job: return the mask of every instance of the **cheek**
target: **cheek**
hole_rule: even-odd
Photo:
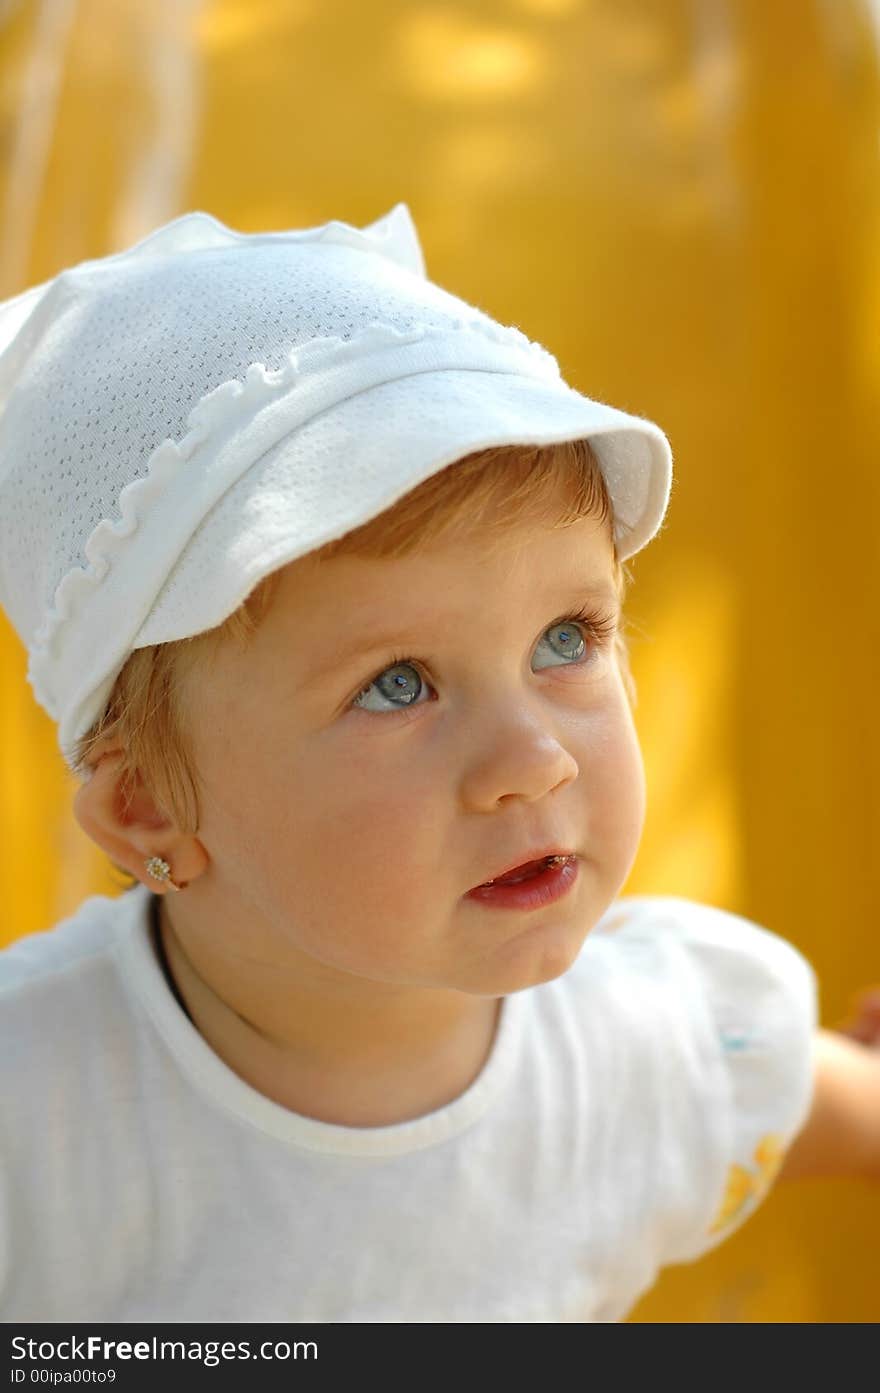
[[[369,757],[349,759],[323,758],[298,762],[295,793],[285,819],[286,855],[282,874],[274,879],[274,912],[297,926],[300,946],[321,960],[348,971],[395,981],[412,969],[423,969],[427,927],[442,907],[449,892],[442,876],[440,817],[433,809],[430,774],[422,767],[414,777],[410,760],[393,758],[387,747],[379,756],[374,739]]]
[[[414,766],[401,745],[399,755],[380,738],[367,739],[359,750],[356,740],[344,740],[333,750],[326,741],[316,740],[288,768],[284,777],[290,791],[279,826],[283,826],[291,869],[302,885],[320,879],[334,903],[356,908],[400,906],[417,896],[418,882],[437,874],[440,829],[436,803],[439,785],[422,761]]]
[[[628,705],[624,702],[609,712],[600,739],[591,745],[579,760],[584,789],[595,815],[599,818],[608,844],[614,844],[625,857],[631,854],[642,833],[646,807],[645,769],[639,741]]]

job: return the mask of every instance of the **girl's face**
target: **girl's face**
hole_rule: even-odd
[[[475,540],[446,542],[419,556],[388,560],[303,558],[286,567],[268,615],[247,649],[228,643],[189,685],[203,819],[197,835],[208,857],[207,871],[188,888],[188,912],[208,915],[211,934],[248,938],[265,961],[338,987],[357,978],[497,996],[558,976],[572,964],[591,928],[618,894],[635,858],[644,823],[645,789],[641,755],[611,637],[599,638],[571,615],[617,618],[609,525],[584,518],[560,530],[523,524],[488,554]],[[499,910],[465,898],[471,889],[548,844],[571,849],[579,856],[579,878],[564,898],[537,910]]]

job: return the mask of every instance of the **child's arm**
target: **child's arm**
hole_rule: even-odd
[[[861,1023],[844,1033],[819,1028],[815,1033],[813,1054],[815,1063],[813,1102],[807,1121],[788,1149],[777,1180],[809,1176],[849,1176],[880,1180],[880,1032],[872,1037],[864,1010]]]

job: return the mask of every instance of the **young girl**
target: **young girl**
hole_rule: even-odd
[[[548,351],[430,282],[406,205],[369,225],[241,235],[203,212],[181,216],[121,254],[82,263],[0,306],[0,599],[29,651],[29,682],[58,725],[61,753],[82,780],[74,805],[80,825],[133,880],[128,894],[89,897],[70,918],[0,953],[0,1315],[8,1321],[560,1322],[621,1320],[666,1264],[694,1259],[730,1235],[762,1199],[785,1158],[786,1173],[880,1174],[880,1057],[870,1044],[817,1030],[816,976],[793,945],[734,914],[678,897],[619,897],[640,845],[646,795],[623,632],[624,564],[659,532],[670,495],[671,452],[660,428],[571,390]]]

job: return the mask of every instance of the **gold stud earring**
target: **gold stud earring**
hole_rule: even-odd
[[[160,857],[155,856],[146,860],[145,864],[148,874],[161,881],[170,888],[176,891],[182,890],[181,886],[175,884],[170,877],[170,865]]]

